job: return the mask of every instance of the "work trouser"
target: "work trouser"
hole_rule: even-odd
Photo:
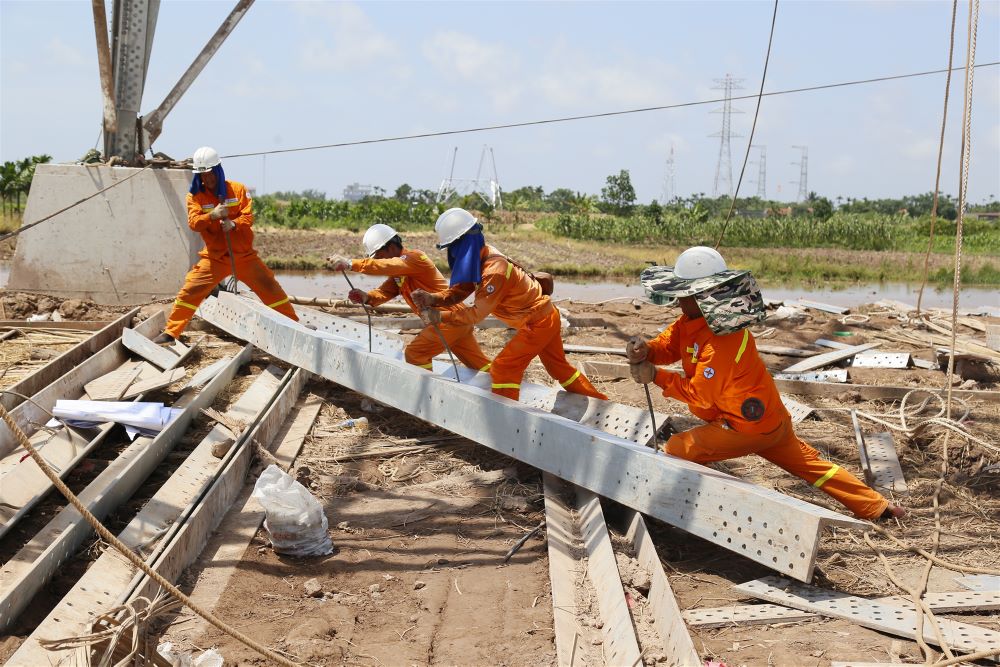
[[[164,331],[175,338],[179,337],[190,321],[201,302],[208,296],[216,285],[232,273],[229,257],[222,260],[200,259],[187,274],[184,284],[176,298]],[[256,254],[235,260],[237,278],[244,283],[268,306],[296,321],[297,317],[287,295],[276,280],[273,273]]]
[[[747,434],[724,428],[715,422],[673,435],[666,444],[666,450],[669,454],[702,464],[730,459],[750,454],[757,454],[826,493],[845,506],[860,518],[872,520],[877,519],[889,505],[884,497],[838,465],[820,458],[818,452],[795,435],[791,419],[787,418],[774,431],[764,434]]]
[[[559,311],[552,307],[548,313],[522,327],[508,343],[494,360],[490,370],[492,381],[492,392],[515,400],[519,400],[519,389],[525,370],[534,357],[538,356],[546,371],[562,385],[567,391],[606,400],[607,396],[598,391],[584,375],[570,364],[566,358],[561,337],[561,325]]]
[[[473,334],[474,325],[455,326],[443,323],[437,326],[452,352],[465,366],[481,372],[489,370],[491,363],[482,351]],[[432,358],[445,350],[440,336],[433,326],[426,326],[404,349],[404,358],[408,363],[428,369],[432,369]]]

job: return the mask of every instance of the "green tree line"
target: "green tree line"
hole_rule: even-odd
[[[0,210],[5,213],[23,210],[22,194],[26,202],[37,164],[52,162],[52,157],[44,154],[29,157],[21,160],[4,162],[0,168]]]

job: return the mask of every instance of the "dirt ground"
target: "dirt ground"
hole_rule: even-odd
[[[447,433],[386,406],[371,412],[362,409],[362,397],[323,380],[308,387],[326,402],[295,466],[295,474],[323,502],[336,551],[326,558],[298,559],[276,556],[260,530],[216,607],[222,618],[267,643],[314,665],[555,665],[550,589],[543,530],[505,564],[500,560],[515,541],[542,521],[541,480],[537,471],[465,440],[445,440],[422,452],[356,460],[333,460],[356,449]],[[921,662],[918,645],[838,620],[691,630],[699,655],[731,665],[828,665],[833,661]],[[1000,507],[998,453],[953,435],[947,437],[948,465],[940,490],[940,558],[961,566],[997,568]],[[660,522],[650,521],[651,531],[682,610],[751,602],[732,590],[733,585],[771,574],[767,568]],[[911,439],[897,433],[894,440],[911,493],[897,500],[911,509],[910,517],[888,528],[906,543],[932,551],[936,522],[934,504],[946,439],[944,429],[932,428]],[[831,459],[860,476],[858,453],[847,409],[854,408],[899,424],[899,404],[865,401],[847,385],[834,397],[795,397],[817,409],[796,431]],[[830,531],[818,554],[815,584],[868,597],[900,594],[878,556],[856,531]],[[819,337],[855,344],[877,340],[874,334],[906,325],[875,306],[859,309],[869,320],[854,324],[840,322],[837,316],[810,310],[803,321],[769,321],[754,329],[759,344],[804,348]],[[564,330],[567,344],[620,347],[629,334],[655,335],[679,314],[675,310],[627,302],[596,304],[565,303],[560,306],[574,316],[604,318],[608,327]],[[182,613],[162,635],[184,649],[218,647],[229,664],[264,664],[263,659],[230,638]],[[838,505],[808,485],[754,456],[718,466],[763,486],[839,511]],[[909,369],[850,369],[852,383],[942,389],[946,375],[939,370]],[[919,583],[926,560],[873,533],[872,540],[896,575],[913,585]],[[968,430],[988,443],[1000,444],[1000,403],[969,399]],[[615,401],[645,408],[643,389],[629,380],[595,379],[595,384]],[[632,581],[626,548],[615,540],[637,624],[645,601],[643,590]],[[501,481],[438,485],[451,475],[507,470]],[[954,572],[935,566],[928,577],[930,591],[959,590]],[[993,612],[944,616],[1000,632],[1000,614]],[[931,346],[885,341],[880,348],[931,360]],[[487,354],[499,352],[508,334],[492,328],[478,334]],[[1000,391],[996,376],[988,372],[979,379],[958,379],[963,388]],[[369,432],[342,431],[334,426],[344,418],[361,416],[371,420]],[[679,403],[654,395],[657,410],[667,413],[683,411]],[[525,379],[547,384],[551,382],[536,361]],[[764,355],[770,368],[781,369],[798,359]],[[572,354],[570,360],[624,361],[617,356]],[[960,334],[982,341],[982,332],[962,326]],[[184,576],[187,590],[197,581],[198,567]],[[933,403],[911,421],[932,416],[938,406]],[[308,594],[305,584],[316,578],[319,596]],[[655,664],[655,652],[646,652],[646,664]],[[885,430],[864,421],[866,431]]]

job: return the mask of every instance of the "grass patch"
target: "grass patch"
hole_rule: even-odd
[[[21,213],[14,214],[5,212],[0,217],[0,233],[6,233],[20,228],[22,221]]]

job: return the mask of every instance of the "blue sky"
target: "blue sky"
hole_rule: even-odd
[[[360,2],[257,2],[166,120],[155,149],[177,157],[189,156],[198,145],[211,144],[224,155],[715,99],[714,80],[728,74],[744,79],[742,95],[758,89],[773,5],[769,2]],[[712,192],[719,147],[720,116],[709,105],[534,127],[375,145],[226,160],[227,175],[263,191],[317,189],[338,197],[346,184],[357,181],[393,190],[400,182],[436,190],[457,145],[456,177],[474,177],[483,145],[493,147],[500,181],[506,190],[528,184],[598,193],[607,175],[629,169],[641,202],[662,196],[667,151],[674,146],[676,193]],[[767,195],[794,200],[799,144],[809,147],[809,189],[827,196],[890,197],[932,190],[944,88],[944,75],[764,98],[754,143],[767,146]],[[48,152],[58,161],[75,161],[98,142],[102,107],[90,2],[0,0],[0,161]],[[950,2],[814,2],[781,0],[766,87],[767,91],[936,69],[946,67]],[[162,0],[142,107],[148,114],[160,102],[231,9],[230,2]],[[975,71],[971,201],[1000,197],[1000,66]],[[957,194],[963,73],[953,75],[942,189]],[[1000,61],[1000,0],[982,2],[976,62]],[[733,182],[737,178],[753,116],[754,100],[736,102],[733,120]],[[960,3],[954,63],[964,64],[967,3]],[[756,168],[750,167],[740,194],[756,193]]]

